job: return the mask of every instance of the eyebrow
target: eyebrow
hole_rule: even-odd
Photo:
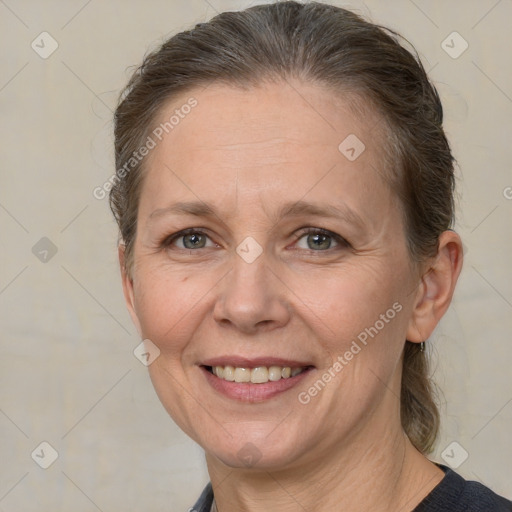
[[[166,216],[172,214],[185,215],[202,216],[204,217],[215,216],[215,212],[213,207],[206,203],[198,201],[192,201],[188,202],[179,202],[165,208],[160,208],[153,211],[149,216],[150,220],[152,218]]]
[[[316,204],[300,200],[286,204],[279,210],[278,218],[291,217],[305,215],[330,218],[343,219],[351,223],[362,227],[365,223],[359,214],[342,202],[338,206],[327,204]]]
[[[338,206],[332,205],[318,204],[301,200],[285,203],[278,211],[276,217],[277,221],[287,217],[296,217],[305,215],[330,218],[343,219],[360,227],[365,225],[364,221],[358,213],[343,203]],[[216,211],[214,206],[205,202],[199,201],[191,201],[187,202],[178,202],[168,207],[156,209],[149,216],[150,219],[171,215],[188,215],[200,217],[216,217],[220,219],[221,217]]]

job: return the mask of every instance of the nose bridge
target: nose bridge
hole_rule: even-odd
[[[263,315],[263,309],[266,301],[270,299],[273,290],[268,281],[269,265],[269,254],[263,252],[262,246],[256,246],[254,241],[245,239],[236,249],[236,253],[233,256],[231,279],[228,279],[229,284],[226,299],[229,299],[229,303],[232,309],[241,313],[256,314],[260,311]]]
[[[246,261],[238,253],[233,256],[231,279],[228,279],[230,285],[230,291],[240,296],[253,294],[257,299],[257,296],[265,292],[264,285],[266,278],[265,274],[268,272],[267,257],[262,255],[253,260]]]
[[[263,325],[271,325],[280,326],[285,324],[288,318],[288,310],[283,292],[277,281],[271,268],[271,257],[254,238],[246,237],[237,247],[232,257],[232,271],[228,274],[225,284],[217,301],[214,314],[216,320],[224,324],[228,323],[243,331],[250,332]]]

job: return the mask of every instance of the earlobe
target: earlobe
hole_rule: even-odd
[[[120,243],[118,247],[118,255],[119,259],[123,291],[127,308],[131,318],[141,338],[142,335],[140,324],[135,307],[135,302],[133,280],[128,272],[125,254],[126,248],[124,244]]]
[[[462,243],[458,234],[451,230],[442,233],[439,239],[438,252],[422,277],[419,286],[416,300],[407,332],[407,340],[419,343],[424,341],[430,336],[450,305],[458,278],[462,267]]]

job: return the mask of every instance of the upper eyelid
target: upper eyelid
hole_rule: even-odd
[[[324,228],[306,227],[300,229],[293,233],[300,238],[305,235],[313,233],[318,233],[333,237],[339,239],[344,240],[344,237],[332,231],[328,230]]]
[[[186,228],[163,238],[161,245],[169,245],[173,242],[189,234],[196,234],[196,233],[207,236],[213,243],[212,238],[208,232],[207,228]]]
[[[346,246],[351,247],[351,245],[346,238],[332,231],[322,228],[307,227],[302,230],[297,230],[300,232],[295,234],[296,238],[295,241],[297,241],[304,237],[305,235],[319,233],[324,235],[329,236],[335,240],[341,246],[345,245]],[[314,251],[317,252],[328,252],[326,251]]]

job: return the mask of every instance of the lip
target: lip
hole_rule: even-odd
[[[295,387],[315,369],[310,365],[299,364],[293,363],[295,367],[307,367],[304,371],[298,375],[277,381],[270,381],[266,383],[240,383],[227,381],[218,377],[210,372],[207,367],[212,366],[223,366],[223,364],[214,364],[202,365],[199,367],[207,382],[215,391],[232,400],[249,403],[257,403],[269,400]],[[251,364],[244,367],[268,366],[262,363],[256,364],[251,359]],[[238,361],[236,365],[231,365],[242,367],[238,358],[230,358],[229,361]],[[272,359],[273,362],[268,365],[283,366],[282,364],[276,363],[276,359]],[[217,363],[221,360],[211,360]],[[284,366],[290,366],[289,361]]]
[[[271,366],[292,367],[290,368],[299,367],[313,367],[312,363],[308,362],[272,357],[264,357],[248,358],[229,355],[231,356],[222,356],[208,359],[199,363],[202,366],[225,366],[229,365],[234,367],[253,368],[263,366],[269,367]]]

